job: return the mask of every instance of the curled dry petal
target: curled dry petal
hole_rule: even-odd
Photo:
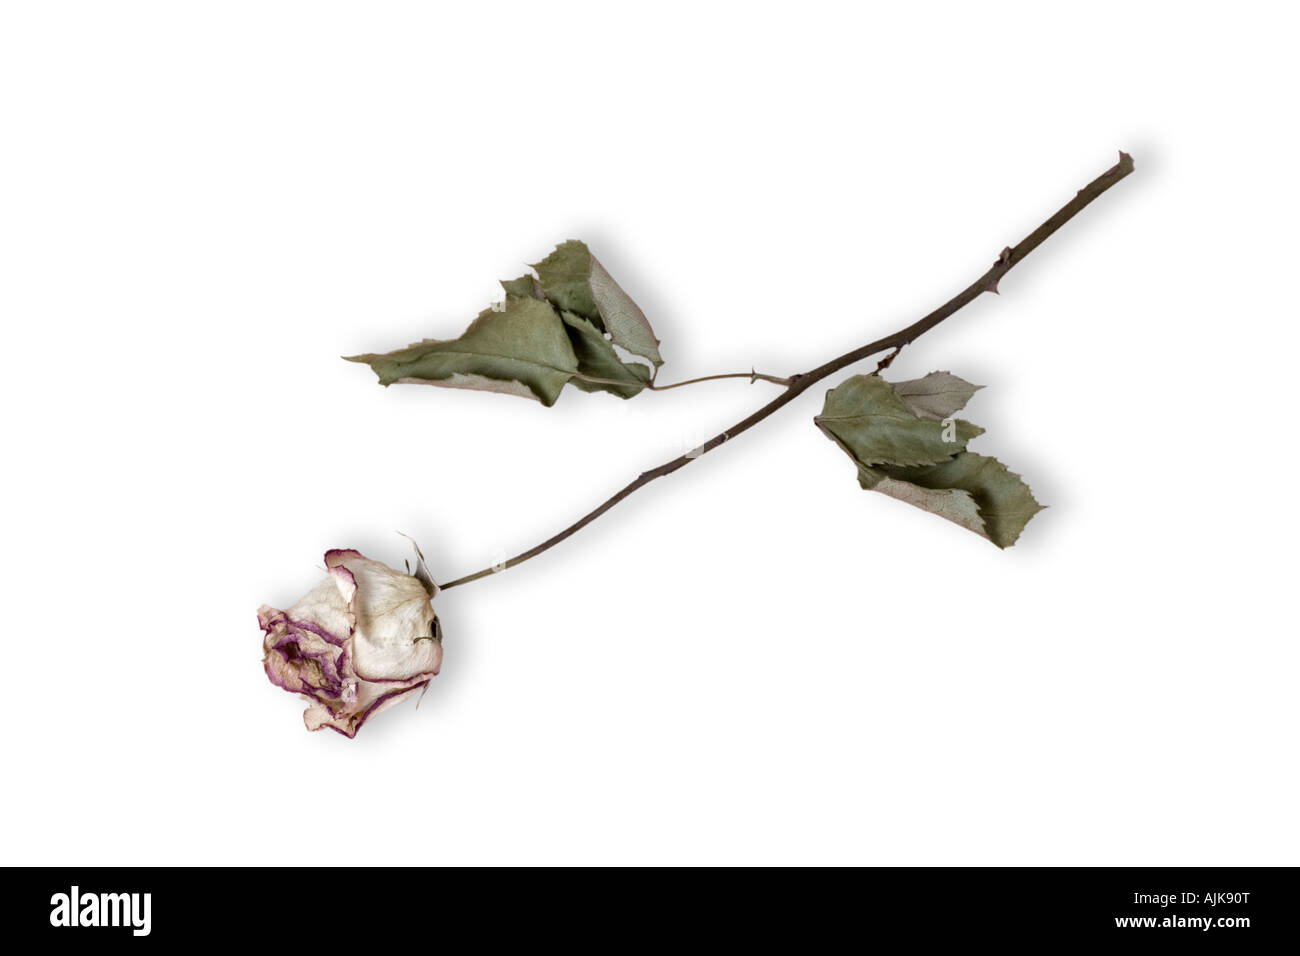
[[[430,601],[437,586],[369,559],[354,550],[331,550],[324,555],[328,576],[286,611],[263,606],[257,612],[264,637],[264,668],[271,682],[310,701],[304,719],[309,731],[329,727],[351,738],[370,717],[422,690],[439,671],[442,657],[441,631]]]

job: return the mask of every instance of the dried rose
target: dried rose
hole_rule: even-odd
[[[439,671],[442,655],[441,630],[430,602],[437,589],[420,558],[415,576],[396,571],[353,550],[330,550],[323,557],[330,576],[285,612],[263,605],[257,615],[264,632],[264,669],[272,683],[311,702],[303,717],[309,731],[329,727],[352,739],[367,719],[423,689]]]

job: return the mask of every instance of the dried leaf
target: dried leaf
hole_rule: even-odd
[[[541,261],[532,265],[536,271],[545,296],[561,311],[569,311],[587,318],[597,324],[601,331],[605,331],[590,286],[590,264],[592,256],[586,244],[577,240],[568,240],[561,243]]]
[[[500,284],[508,296],[520,296],[541,299],[545,298],[540,285],[536,277],[529,273],[512,280],[500,280]]]
[[[860,375],[851,378],[827,393],[823,413],[814,419],[815,423],[862,465],[888,464],[906,466],[936,464],[965,449],[966,442],[983,433],[983,429],[961,420],[941,422],[918,418],[895,392],[889,384],[877,375]]]
[[[643,312],[612,278],[582,241],[568,240],[559,245],[549,256],[534,265],[544,294],[559,310],[571,312],[588,320],[601,332],[608,332],[614,344],[659,366],[663,361],[658,349],[659,342]]]
[[[859,465],[859,482],[863,488],[877,491],[930,512],[986,537],[985,522],[974,499],[967,490],[944,488],[934,489],[923,487],[901,478],[895,478],[878,469]]]
[[[506,300],[481,313],[461,337],[453,340],[429,339],[390,353],[353,356],[348,360],[368,363],[385,386],[394,382],[489,390],[533,398],[550,407],[567,381],[587,392],[605,391],[627,399],[641,393],[654,377],[653,368],[636,361],[625,361],[618,348],[661,364],[658,343],[643,313],[609,275],[581,241],[568,240],[536,266],[541,278],[528,274],[501,282]]]
[[[901,383],[908,395],[898,395],[897,388],[876,375],[855,377],[828,393],[823,414],[814,420],[857,464],[860,486],[912,504],[982,535],[1002,549],[1012,545],[1032,516],[1042,509],[1026,484],[996,459],[964,450],[966,441],[983,432],[973,425],[964,433],[949,415],[964,406],[976,387],[948,373],[932,373],[921,379]],[[933,429],[952,428],[960,441],[947,443],[950,453],[927,463],[911,463],[897,459],[915,458],[937,449],[932,440]],[[939,422],[924,416],[947,412]]]
[[[559,314],[548,302],[529,296],[507,296],[503,311],[484,310],[458,339],[446,340],[429,339],[390,353],[352,356],[347,360],[368,363],[385,386],[395,382],[432,384],[437,386],[491,390],[535,398],[550,407],[578,368],[578,360]]]
[[[607,391],[626,399],[634,396],[644,389],[651,379],[652,373],[650,367],[638,362],[624,363],[611,344],[589,320],[565,310],[560,316],[569,332],[570,341],[578,361],[579,377],[572,378],[572,384],[586,392]],[[605,381],[590,381],[598,378]]]
[[[923,508],[980,533],[1001,548],[1010,547],[1015,542],[1031,518],[1044,508],[1034,498],[1029,486],[997,459],[970,452],[962,452],[949,461],[932,466],[906,469],[888,466],[878,469],[886,477],[873,488]],[[968,506],[962,498],[968,498],[976,508],[983,527],[973,527]],[[911,489],[896,487],[907,484]]]
[[[913,413],[919,417],[939,421],[950,418],[963,408],[977,390],[983,387],[971,384],[947,371],[934,371],[919,379],[890,383],[896,393]]]

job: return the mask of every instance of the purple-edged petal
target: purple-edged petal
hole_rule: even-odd
[[[352,739],[369,718],[405,700],[427,686],[430,678],[425,678],[412,682],[404,682],[399,685],[380,685],[362,682],[357,685],[358,691],[354,706],[342,711],[335,711],[315,700],[304,714],[304,722],[308,730],[313,731],[329,728]]]
[[[337,576],[332,575],[322,581],[286,611],[287,616],[301,629],[311,631],[323,640],[341,646],[352,633],[355,621],[350,593],[344,594],[348,589],[355,590],[348,582],[340,581]]]

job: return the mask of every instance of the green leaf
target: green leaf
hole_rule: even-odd
[[[369,364],[383,385],[409,382],[461,388],[482,389],[535,398],[547,406],[553,405],[566,382],[578,371],[578,360],[559,314],[548,302],[534,297],[508,295],[502,311],[484,310],[458,339],[446,340],[429,339],[390,353],[352,356],[347,360]]]
[[[582,316],[597,324],[601,331],[605,330],[590,287],[591,254],[585,243],[577,240],[568,240],[558,245],[546,258],[532,266],[536,271],[545,295],[561,311],[568,311]]]
[[[586,392],[607,391],[626,399],[635,396],[648,384],[652,376],[651,368],[641,363],[624,363],[604,335],[588,320],[571,312],[563,311],[560,316],[569,332],[570,341],[578,361],[578,376],[604,380],[599,382],[573,377],[572,384]]]
[[[572,241],[564,244],[541,264],[552,283],[552,302],[561,312],[561,317],[578,361],[578,373],[570,382],[579,389],[590,392],[605,391],[626,399],[639,394],[653,378],[653,369],[639,362],[625,362],[616,350],[591,290],[594,260],[583,244]],[[531,274],[500,282],[507,296],[545,298],[545,291],[540,281]],[[586,310],[585,314],[567,309],[565,304],[576,304]]]
[[[887,464],[905,466],[937,464],[964,450],[969,440],[983,433],[983,429],[961,420],[941,422],[918,418],[894,391],[890,384],[877,375],[859,375],[851,378],[827,393],[823,413],[814,419],[815,423],[861,465]]]
[[[815,419],[820,428],[856,462],[860,486],[912,504],[983,536],[1001,548],[1012,546],[1030,519],[1041,509],[1028,486],[996,459],[964,450],[966,441],[983,432],[972,424],[965,432],[949,417],[967,402],[976,388],[949,373],[935,372],[920,379],[891,386],[877,375],[854,377],[828,393],[823,414]],[[950,453],[928,462],[906,461],[934,452],[933,430],[950,428],[959,440],[947,443]],[[942,422],[924,416],[942,416]]]
[[[612,278],[583,242],[576,240],[567,240],[535,266],[544,295],[561,311],[567,311],[586,319],[602,333],[608,333],[613,344],[649,360],[657,367],[663,363],[658,347],[659,342],[643,312]]]
[[[628,399],[645,390],[654,377],[654,369],[636,361],[624,361],[626,351],[662,364],[653,332],[643,313],[601,266],[583,242],[569,239],[535,267],[539,274],[500,281],[506,299],[480,314],[461,337],[453,340],[429,339],[389,353],[352,356],[347,359],[370,364],[384,386],[396,382],[491,390],[536,399],[550,407],[568,381],[587,392],[605,391]]]
[[[923,508],[979,533],[1001,548],[1009,547],[1015,542],[1031,518],[1044,508],[1034,498],[1029,486],[997,459],[964,451],[950,460],[936,465],[908,469],[886,466],[876,469],[883,477],[872,488]],[[859,474],[864,488],[869,486]]]
[[[896,393],[913,413],[922,418],[940,421],[950,418],[963,408],[977,390],[983,387],[971,384],[947,371],[935,371],[919,379],[890,383]]]
[[[526,274],[512,280],[500,280],[500,284],[508,296],[529,297],[540,299],[544,298],[539,281],[532,275]]]
[[[980,516],[978,506],[967,490],[943,488],[933,489],[914,484],[903,478],[896,478],[877,468],[859,466],[859,483],[865,489],[874,490],[928,511],[987,537],[984,519]]]

